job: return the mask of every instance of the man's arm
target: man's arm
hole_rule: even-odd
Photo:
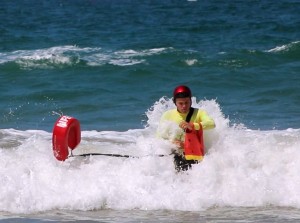
[[[215,123],[213,119],[208,115],[206,111],[201,110],[200,112],[199,110],[197,117],[199,114],[199,119],[201,120],[200,123],[202,126],[203,130],[207,130],[215,128]],[[194,123],[194,126],[195,130],[199,130],[200,128],[200,127],[199,123]]]

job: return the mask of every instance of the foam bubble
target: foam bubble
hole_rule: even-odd
[[[194,65],[199,61],[196,59],[188,59],[190,60],[185,60],[186,64],[190,66]]]

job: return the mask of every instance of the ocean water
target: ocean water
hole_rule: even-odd
[[[263,1],[172,1],[100,0],[75,1],[60,0],[42,1],[25,0],[21,1],[3,1],[0,6],[0,152],[0,222],[42,222],[46,221],[93,222],[298,222],[300,218],[300,114],[300,2],[295,0]],[[205,132],[204,139],[207,153],[202,163],[185,173],[175,174],[170,152],[174,145],[155,136],[160,117],[164,111],[175,107],[171,100],[174,87],[186,83],[193,91],[193,107],[204,109],[214,118],[217,128]],[[82,132],[82,141],[73,152],[74,156],[63,162],[56,160],[52,151],[52,133],[54,124],[61,114],[79,119]],[[77,156],[84,153],[95,153],[129,155],[135,158],[113,157],[104,155],[83,157]]]

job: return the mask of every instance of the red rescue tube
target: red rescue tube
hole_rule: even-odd
[[[62,161],[66,160],[68,158],[69,152],[68,148],[75,149],[78,144],[80,143],[81,139],[81,135],[80,124],[78,120],[72,117],[66,116],[61,116],[56,122],[53,129],[52,141],[54,156],[55,156],[57,160]]]
[[[185,157],[186,160],[202,160],[204,155],[204,150],[203,131],[201,124],[199,130],[195,130],[195,129],[187,131],[185,135],[184,149]]]

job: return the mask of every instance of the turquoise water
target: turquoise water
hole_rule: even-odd
[[[0,211],[11,213],[34,214],[40,212],[51,213],[56,210],[80,211],[111,210],[118,216],[118,210],[167,210],[174,214],[178,211],[199,213],[213,207],[221,207],[219,214],[223,213],[223,207],[233,207],[233,213],[243,212],[242,207],[254,207],[260,211],[271,205],[276,210],[283,206],[298,210],[300,204],[298,188],[298,173],[300,106],[300,5],[299,1],[197,1],[116,1],[112,0],[68,1],[63,0],[43,1],[4,1],[0,7],[0,119],[1,195]],[[188,175],[177,176],[173,171],[171,158],[160,158],[160,162],[154,154],[168,154],[170,145],[155,138],[155,130],[162,112],[174,106],[170,100],[173,88],[180,84],[189,85],[193,92],[193,105],[207,110],[216,121],[217,128],[206,133],[207,160]],[[79,119],[82,130],[82,143],[74,152],[100,152],[140,155],[142,159],[135,160],[93,157],[82,160],[70,159],[63,163],[56,161],[51,150],[51,132],[59,113]],[[232,216],[226,216],[227,220],[233,220]],[[290,214],[297,218],[294,211]],[[191,216],[184,221],[192,220]]]
[[[41,1],[37,2],[23,1],[18,4],[6,0],[1,7],[0,65],[1,69],[1,120],[3,128],[51,130],[51,126],[56,118],[51,115],[53,111],[79,117],[85,130],[124,130],[143,127],[144,113],[162,96],[170,97],[174,87],[179,84],[188,84],[197,98],[216,99],[222,108],[224,115],[229,116],[232,123],[243,123],[250,128],[274,129],[298,128],[299,81],[299,5],[298,1],[259,2],[254,3],[220,1],[216,3],[208,1],[165,2],[129,1],[118,2],[114,1]]]

